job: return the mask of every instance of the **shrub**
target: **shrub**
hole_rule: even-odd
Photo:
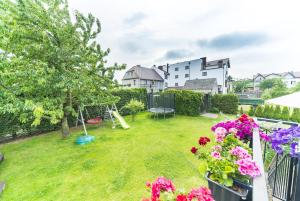
[[[129,111],[132,116],[132,121],[136,120],[135,119],[136,114],[145,108],[144,102],[143,104],[141,101],[140,101],[133,99],[131,101],[130,99],[130,103],[129,101],[124,107],[122,107],[121,111],[124,108],[128,110],[129,110]]]
[[[234,94],[227,94],[223,95],[221,94],[217,94],[212,97],[212,106],[218,108],[221,112],[229,114],[236,114],[236,113],[238,110],[238,97]]]
[[[285,121],[289,120],[290,114],[289,108],[285,106],[286,107],[283,107],[281,115],[281,119],[283,120],[287,120]]]
[[[274,111],[273,106],[269,105],[265,105],[263,115],[263,117],[268,118],[272,118]]]
[[[272,118],[277,119],[281,119],[281,115],[282,111],[280,106],[278,105],[277,104],[274,110]]]
[[[251,106],[249,112],[248,111],[249,116],[254,116],[255,112],[254,106]]]
[[[255,111],[255,116],[258,117],[263,117],[263,113],[264,107],[262,105],[258,105]]]
[[[119,97],[120,99],[116,104],[117,108],[122,108],[129,102],[133,99],[141,101],[144,105],[144,109],[147,109],[145,108],[147,105],[147,90],[144,88],[138,88],[134,89],[120,89],[112,90],[111,93],[115,96]],[[124,108],[121,112],[121,115],[126,115],[130,114],[130,111]]]
[[[294,107],[293,112],[290,119],[291,121],[298,122],[300,123],[300,109],[299,108],[295,108]]]
[[[198,92],[195,92],[187,90],[177,90],[171,89],[173,90],[168,90],[163,93],[174,94],[175,96],[175,109],[177,114],[181,114],[191,116],[196,116],[200,113],[203,106],[203,94]]]
[[[214,113],[219,113],[220,112],[218,108],[214,107],[210,108],[209,112]]]

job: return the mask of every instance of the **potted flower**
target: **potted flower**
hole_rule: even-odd
[[[146,185],[147,190],[151,193],[151,194],[150,198],[143,198],[142,201],[214,201],[214,200],[209,189],[205,187],[201,187],[193,189],[190,192],[186,193],[182,190],[183,191],[177,191],[172,181],[167,179],[163,177],[158,177],[153,183],[147,182]]]
[[[209,186],[216,201],[229,201],[251,200],[251,191],[252,187],[251,184],[252,178],[261,175],[260,170],[252,158],[252,151],[249,147],[249,144],[245,143],[252,138],[253,128],[258,125],[254,121],[241,119],[224,122],[219,123],[211,129],[215,132],[216,145],[212,147],[209,152],[204,148],[211,140],[206,137],[200,137],[199,142],[199,146],[195,147],[192,147],[191,152],[196,155],[200,159],[205,161],[206,177]],[[242,125],[244,121],[246,125]]]

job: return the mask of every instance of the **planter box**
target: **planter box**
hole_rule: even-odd
[[[244,184],[240,184],[240,182],[235,182],[235,184],[243,189],[243,192],[239,192],[235,191],[232,189],[218,183],[210,179],[208,174],[205,176],[208,182],[208,185],[210,189],[215,200],[216,201],[252,201],[251,191],[250,193],[249,190],[250,189],[245,188]]]

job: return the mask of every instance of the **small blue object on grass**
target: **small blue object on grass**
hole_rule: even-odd
[[[81,145],[87,144],[95,140],[95,137],[94,136],[86,135],[81,135],[83,136],[79,136],[76,140],[76,144]]]

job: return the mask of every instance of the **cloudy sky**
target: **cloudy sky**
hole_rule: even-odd
[[[230,57],[232,67],[230,73],[233,77],[249,77],[258,72],[262,73],[296,71],[300,71],[300,34],[300,1],[296,0],[190,0],[181,1],[174,0],[69,0],[71,11],[78,10],[83,13],[92,13],[102,21],[102,32],[98,40],[103,48],[112,48],[108,60],[111,64],[115,62],[127,64],[127,68],[137,64],[148,67],[152,66],[204,57],[210,60]],[[121,78],[124,72],[119,72],[116,76],[117,80]]]

